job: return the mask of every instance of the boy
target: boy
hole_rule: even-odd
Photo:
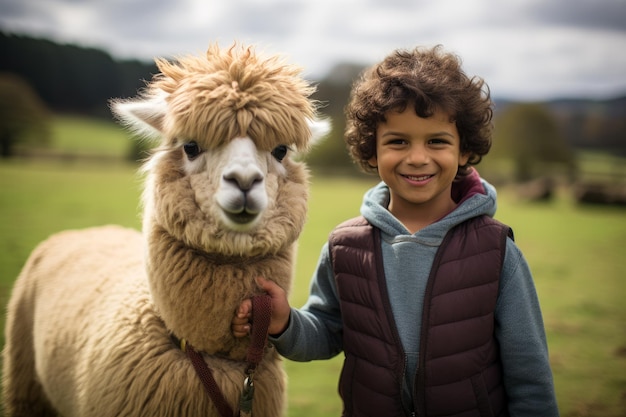
[[[259,286],[272,297],[273,312],[269,331],[271,341],[283,356],[298,361],[330,358],[344,350],[345,360],[339,384],[345,416],[558,416],[541,313],[530,270],[507,227],[492,219],[496,208],[496,192],[472,169],[490,149],[492,105],[486,85],[480,78],[467,78],[457,57],[436,47],[431,49],[398,50],[367,71],[355,85],[347,111],[346,141],[352,158],[367,172],[376,172],[383,181],[365,194],[360,216],[336,227],[323,249],[312,281],[309,301],[300,309],[290,308],[284,291],[270,280],[258,279]],[[232,322],[233,334],[239,337],[248,334],[251,304],[245,299]]]

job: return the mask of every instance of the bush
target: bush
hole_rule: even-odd
[[[16,146],[35,144],[47,144],[50,139],[50,117],[46,107],[37,94],[28,83],[18,76],[10,73],[1,73],[0,78],[0,155],[5,158],[13,156]]]

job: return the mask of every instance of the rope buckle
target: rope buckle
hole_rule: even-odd
[[[252,405],[254,394],[254,390],[253,373],[244,379],[244,385],[239,404],[240,416],[243,417],[248,417],[252,415]]]

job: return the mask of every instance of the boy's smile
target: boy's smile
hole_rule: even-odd
[[[380,178],[389,186],[390,195],[389,211],[405,225],[412,233],[443,217],[454,208],[455,204],[451,197],[451,185],[457,174],[458,167],[467,163],[469,156],[460,154],[460,140],[457,128],[448,113],[438,110],[430,118],[422,118],[416,115],[413,103],[409,103],[403,112],[391,111],[385,114],[386,120],[378,125],[376,135],[376,156],[369,161],[372,166],[377,166]]]

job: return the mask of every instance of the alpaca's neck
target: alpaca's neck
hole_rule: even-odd
[[[197,349],[212,354],[223,354],[234,359],[244,359],[248,342],[248,338],[238,339],[233,337],[230,328],[233,314],[240,302],[259,291],[253,278],[261,276],[274,280],[288,291],[292,272],[292,251],[291,247],[279,254],[265,257],[247,258],[223,257],[218,254],[207,254],[188,247],[161,229],[155,228],[148,236],[148,256],[147,269],[151,290],[156,306],[168,329],[178,337],[187,339]]]

